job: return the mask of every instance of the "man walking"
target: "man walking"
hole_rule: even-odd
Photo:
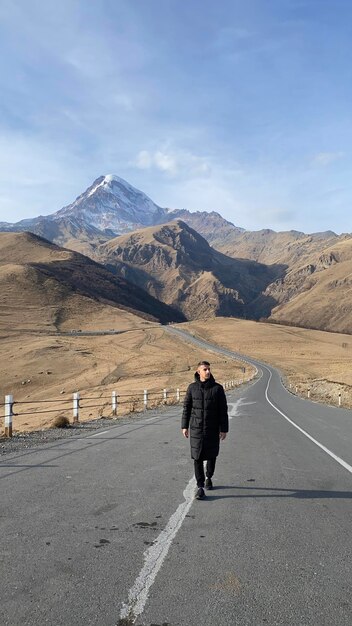
[[[224,440],[228,431],[228,416],[226,395],[222,386],[216,382],[210,371],[210,363],[202,360],[198,365],[195,375],[195,382],[190,384],[187,390],[184,402],[182,420],[182,432],[187,439],[190,435],[191,456],[194,461],[195,476],[197,483],[195,498],[200,499],[205,497],[204,488],[213,489],[212,479],[219,450],[219,442]],[[204,461],[206,461],[206,478],[204,472]]]

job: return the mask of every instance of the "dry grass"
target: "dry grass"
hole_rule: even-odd
[[[21,431],[49,427],[58,416],[72,415],[72,393],[80,391],[80,421],[101,417],[112,417],[111,393],[116,390],[119,395],[118,416],[143,410],[143,392],[146,388],[149,394],[148,403],[149,408],[164,403],[169,404],[176,401],[176,388],[184,391],[193,378],[193,373],[199,360],[204,357],[211,361],[215,377],[220,381],[233,380],[239,382],[242,377],[241,364],[210,352],[203,352],[167,334],[163,326],[149,324],[141,319],[141,327],[118,335],[62,336],[42,333],[10,332],[1,334],[0,395],[13,394],[15,402],[14,430]],[[168,390],[166,402],[163,397],[163,388]],[[247,370],[247,378],[253,375],[254,370]],[[49,403],[42,401],[55,400]]]
[[[80,420],[84,421],[102,416],[113,418],[111,402],[112,391],[119,393],[118,416],[143,410],[143,390],[148,389],[148,406],[175,403],[177,387],[184,392],[192,377],[198,360],[205,358],[211,362],[215,378],[221,382],[233,379],[239,384],[243,377],[242,364],[212,352],[199,352],[198,348],[169,335],[163,326],[149,324],[141,319],[141,327],[128,330],[121,334],[109,336],[63,336],[34,332],[1,332],[0,389],[2,396],[13,393],[15,402],[14,430],[18,431],[49,427],[57,417],[69,415],[72,422],[72,392],[79,391],[81,395]],[[338,392],[342,393],[343,406],[352,407],[352,336],[225,318],[213,318],[179,325],[212,342],[259,359],[280,368],[293,391],[306,396],[310,386],[312,399],[338,405]],[[250,379],[254,373],[254,368],[247,368],[245,376]],[[168,390],[167,399],[163,399],[163,388]],[[40,404],[44,400],[55,400],[54,403]],[[100,324],[106,328],[105,322],[102,314]]]
[[[53,420],[53,424],[52,424],[54,428],[66,428],[70,427],[70,421],[68,417],[64,415],[59,415]]]
[[[217,318],[202,322],[197,321],[181,325],[192,332],[225,347],[256,358],[277,367],[282,371],[286,386],[296,393],[306,398],[310,387],[310,399],[337,406],[338,404],[338,394],[341,393],[342,405],[352,409],[352,336],[348,335],[249,321],[225,318]]]

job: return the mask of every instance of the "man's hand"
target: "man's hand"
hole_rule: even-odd
[[[183,436],[186,438],[188,438],[189,434],[189,433],[188,429],[184,428],[185,429],[182,429]]]
[[[225,440],[227,433],[223,432],[220,432],[220,439],[221,441]]]

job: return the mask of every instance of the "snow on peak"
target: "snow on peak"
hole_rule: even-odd
[[[143,192],[134,187],[125,180],[117,176],[118,175],[109,174],[104,176],[99,177],[96,181],[97,185],[93,183],[93,187],[92,187],[87,195],[87,197],[94,195],[99,188],[108,188],[107,191],[117,196],[133,194],[136,197],[142,198],[153,204],[153,206],[157,206]]]
[[[109,174],[104,177],[103,183],[110,183],[114,181],[127,183],[117,176],[112,174]]]
[[[109,228],[116,231],[125,230],[128,223],[130,229],[138,225],[150,226],[167,212],[158,206],[144,193],[131,185],[123,179],[113,174],[99,176],[88,189],[76,199],[74,203],[64,208],[56,214],[57,218],[70,215],[78,215],[98,229]]]

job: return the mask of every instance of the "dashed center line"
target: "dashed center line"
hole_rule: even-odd
[[[185,500],[180,504],[175,512],[170,518],[165,528],[159,535],[151,547],[144,552],[145,563],[138,576],[134,584],[129,591],[128,596],[128,601],[122,605],[120,613],[120,620],[128,620],[128,623],[134,624],[136,619],[143,612],[148,597],[149,591],[160,569],[172,543],[186,516],[192,504],[194,497],[195,481],[194,476],[189,482],[183,493]]]

